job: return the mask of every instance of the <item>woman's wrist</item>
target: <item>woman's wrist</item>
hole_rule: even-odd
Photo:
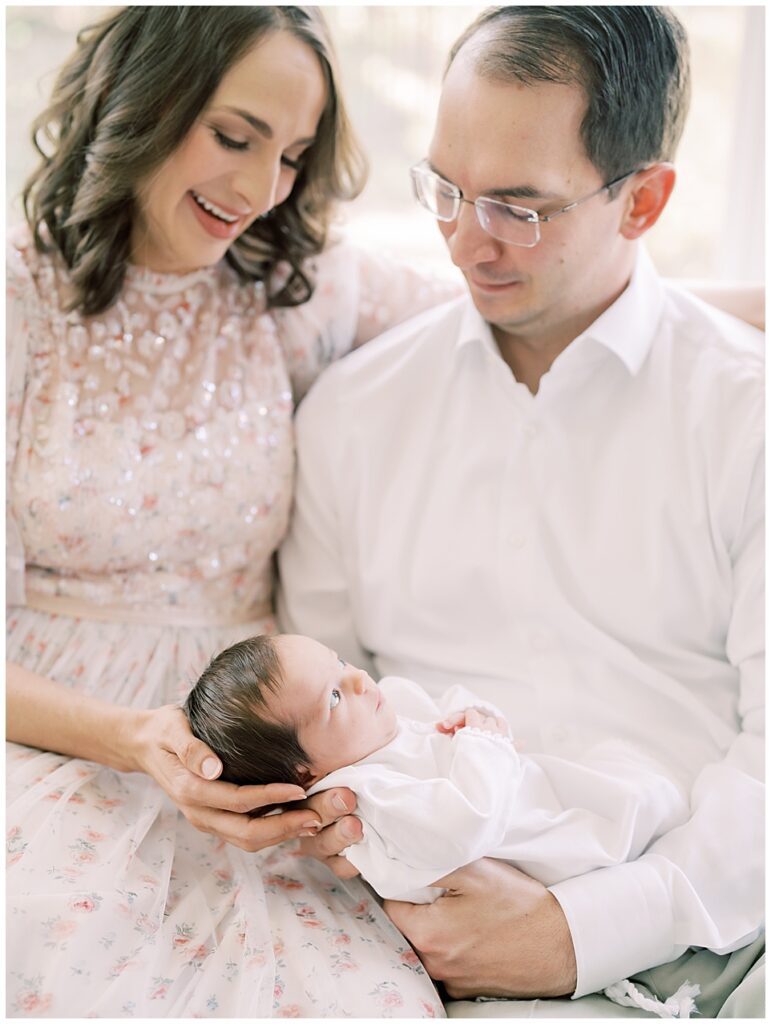
[[[123,772],[146,771],[142,758],[143,742],[143,737],[152,714],[150,710],[116,707],[112,708],[115,713],[114,734],[115,740],[112,751],[112,759],[110,767]]]

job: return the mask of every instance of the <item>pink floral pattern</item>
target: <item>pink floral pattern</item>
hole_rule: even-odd
[[[143,708],[180,700],[213,653],[244,635],[275,628],[270,613],[273,553],[286,527],[293,470],[292,409],[323,366],[399,319],[449,295],[454,290],[340,245],[317,260],[318,291],[304,307],[266,313],[260,286],[243,286],[222,266],[177,278],[131,269],[117,307],[89,321],[63,311],[67,281],[55,259],[35,253],[24,233],[16,233],[8,256],[7,479],[9,538],[7,640],[8,659],[84,693]],[[9,743],[7,766],[7,1014],[22,1017],[298,1017],[443,1015],[442,1004],[421,966],[361,881],[338,882],[323,866],[300,857],[291,844],[250,855],[193,829],[149,777],[118,773],[99,765]]]

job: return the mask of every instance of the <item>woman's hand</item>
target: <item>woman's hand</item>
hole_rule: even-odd
[[[313,835],[322,825],[321,817],[308,807],[259,818],[250,817],[248,812],[272,804],[303,800],[306,795],[301,787],[288,784],[241,786],[216,780],[222,770],[222,764],[205,744],[193,735],[183,711],[174,705],[141,712],[125,742],[131,747],[136,768],[150,775],[172,799],[192,825],[201,831],[212,834],[246,851],[253,852],[297,836]]]

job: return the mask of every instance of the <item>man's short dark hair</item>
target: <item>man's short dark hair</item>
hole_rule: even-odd
[[[273,638],[266,636],[257,636],[239,642],[224,650],[211,661],[190,692],[183,707],[193,733],[216,753],[223,765],[222,779],[239,784],[266,784],[279,782],[307,786],[310,778],[310,759],[301,744],[294,724],[278,722],[269,710],[268,697],[277,695],[283,682],[280,663]]]
[[[482,77],[498,81],[515,81],[528,85],[540,82],[580,85],[589,101],[581,129],[587,156],[607,182],[654,162],[672,160],[682,132],[691,94],[686,31],[673,13],[665,7],[636,6],[518,6],[487,8],[452,46],[448,69],[463,46],[472,45],[476,72]]]

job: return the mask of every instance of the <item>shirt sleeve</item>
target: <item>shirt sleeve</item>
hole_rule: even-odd
[[[740,682],[737,709],[739,731],[722,761],[704,766],[690,792],[690,820],[659,838],[636,860],[568,880],[551,887],[568,920],[577,955],[577,998],[640,971],[673,960],[691,945],[726,954],[751,942],[761,933],[763,924],[764,826],[763,746],[764,742],[764,561],[763,508],[764,492],[762,414],[754,409],[757,434],[749,450],[737,452],[730,485],[746,496],[742,521],[728,545],[733,571],[733,605],[726,641],[727,658],[738,669]]]
[[[448,873],[475,860],[501,844],[506,831],[509,808],[519,772],[519,760],[512,744],[498,735],[463,728],[453,737],[450,767],[445,777],[418,780],[389,769],[379,769],[360,785],[353,773],[347,783],[335,772],[334,785],[349,784],[357,794],[358,814],[364,823],[363,839],[342,852],[382,897],[426,903],[440,893],[425,890]]]
[[[337,468],[345,435],[339,426],[339,403],[331,379],[327,376],[312,392],[299,410],[295,420],[297,463],[293,512],[288,533],[279,551],[279,586],[277,594],[277,616],[282,631],[312,636],[335,650],[339,656],[377,676],[370,652],[365,649],[355,618],[355,597],[349,586],[349,552],[342,538],[338,520],[338,498],[340,485]]]
[[[26,385],[27,356],[32,323],[31,312],[34,288],[31,276],[18,249],[10,244],[6,252],[6,509],[6,601],[8,605],[20,605],[25,603],[25,556],[19,526],[12,509],[12,473],[19,443],[19,430]]]
[[[462,292],[462,281],[440,277],[361,248],[345,240],[339,240],[308,265],[308,272],[314,283],[314,293],[310,300],[300,306],[275,310],[273,314],[285,355],[296,403],[301,400],[322,370],[355,348],[418,313],[456,297]]]

